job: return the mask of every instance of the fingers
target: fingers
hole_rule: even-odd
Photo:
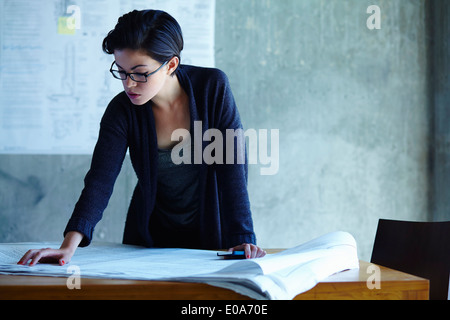
[[[36,250],[28,250],[23,257],[19,260],[17,264],[25,265],[33,256],[34,258],[35,253],[33,252]]]
[[[28,266],[33,266],[40,262],[55,262],[57,261],[60,265],[64,265],[66,263],[63,258],[61,254],[57,250],[49,248],[43,249],[36,249],[28,250],[23,257],[19,260],[17,264],[25,265],[31,260]]]
[[[245,254],[247,259],[259,258],[265,256],[266,254],[266,252],[264,250],[253,244],[245,244],[244,248]]]
[[[243,250],[247,259],[264,257],[266,255],[266,251],[253,244],[244,243],[240,245],[233,248],[229,249],[229,251],[241,251]]]

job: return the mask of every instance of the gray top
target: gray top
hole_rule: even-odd
[[[199,166],[190,164],[174,164],[171,158],[171,150],[164,150],[158,149],[158,172],[156,202],[152,217],[153,231],[155,238],[165,239],[164,243],[170,242],[170,246],[183,247],[198,237],[197,233],[197,220],[199,209]]]

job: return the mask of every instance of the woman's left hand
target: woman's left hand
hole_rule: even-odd
[[[229,249],[228,251],[243,251],[245,252],[245,256],[247,259],[264,257],[266,255],[266,251],[253,244],[244,243],[242,244]]]

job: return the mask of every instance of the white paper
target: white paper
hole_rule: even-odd
[[[215,0],[77,0],[71,1],[55,0],[36,1],[22,0],[1,0],[0,5],[0,154],[91,154],[98,136],[100,118],[110,100],[117,94],[123,90],[121,82],[113,78],[109,72],[113,57],[104,53],[101,48],[103,39],[114,26],[121,15],[135,9],[158,9],[166,11],[175,17],[180,24],[185,38],[185,48],[182,53],[182,63],[210,67],[214,67],[214,42]]]
[[[57,248],[59,244],[30,243],[8,244],[0,244],[0,274],[11,274],[68,277],[67,267],[78,265],[82,278],[98,278],[200,282],[230,289],[255,299],[292,299],[297,295],[314,287],[318,282],[335,273],[348,269],[358,268],[359,264],[355,239],[347,232],[333,232],[296,247],[276,254],[270,254],[263,258],[237,261],[233,260],[224,260],[217,257],[216,252],[207,250],[145,248],[115,244],[94,244],[85,248],[79,248],[69,264],[63,267],[55,264],[38,264],[32,267],[15,264],[28,249],[47,247]]]

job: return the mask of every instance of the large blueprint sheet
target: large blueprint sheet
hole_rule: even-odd
[[[85,248],[79,248],[69,264],[62,267],[55,264],[38,264],[32,267],[15,264],[28,249],[46,247],[58,247],[58,244],[34,243],[0,244],[0,274],[11,274],[70,277],[71,273],[69,267],[78,266],[81,277],[120,279],[157,280],[189,282],[201,282],[220,287],[227,288],[256,299],[291,299],[297,295],[314,287],[318,282],[335,273],[348,269],[358,268],[359,264],[355,239],[347,232],[334,232],[312,240],[306,243],[279,253],[256,259],[237,261],[219,259],[214,251],[203,250],[146,248],[116,244],[94,244]]]

